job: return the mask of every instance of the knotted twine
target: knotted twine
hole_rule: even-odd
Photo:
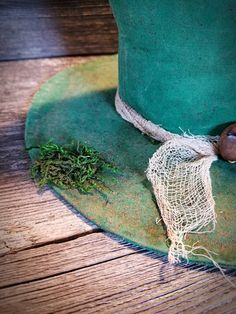
[[[146,134],[154,139],[163,143],[161,147],[156,151],[150,160],[146,173],[148,179],[152,184],[157,203],[163,220],[167,229],[167,235],[171,243],[169,248],[168,257],[169,263],[174,264],[180,262],[182,258],[188,260],[190,254],[207,258],[217,267],[222,271],[221,267],[216,263],[212,257],[211,253],[214,253],[201,246],[192,245],[192,247],[184,243],[184,239],[188,233],[204,233],[214,231],[216,222],[215,203],[212,194],[212,190],[210,174],[210,168],[213,161],[217,160],[217,144],[219,137],[203,136],[196,136],[184,134],[182,136],[167,131],[161,127],[145,119],[126,103],[122,101],[117,90],[115,101],[116,109],[123,119],[131,123],[142,132]],[[205,253],[197,253],[198,250],[203,250]]]

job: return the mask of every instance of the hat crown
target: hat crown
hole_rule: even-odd
[[[214,0],[154,1],[150,0],[140,1],[110,0],[119,31],[119,90],[121,98],[146,118],[173,132],[181,132],[179,128],[197,134],[217,134],[229,123],[236,120],[236,8],[235,1],[229,0],[222,1]]]

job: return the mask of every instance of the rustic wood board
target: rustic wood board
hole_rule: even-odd
[[[114,245],[110,239],[111,252],[104,251],[104,243],[97,241],[94,246],[90,244],[89,254],[91,259],[94,255],[100,255],[100,251],[104,252],[103,263],[95,259],[95,263],[80,269],[81,263],[72,256],[74,269],[57,275],[52,275],[47,278],[16,285],[3,289],[1,295],[2,313],[37,313],[37,309],[40,308],[40,313],[144,313],[199,313],[217,311],[217,307],[223,307],[222,313],[232,313],[236,308],[235,290],[229,289],[228,284],[223,278],[219,278],[218,274],[204,272],[201,267],[192,266],[184,267],[172,267],[161,258],[149,253],[139,253],[122,256],[114,255]],[[54,248],[54,252],[49,250],[50,267],[54,261],[55,266],[61,262]],[[41,266],[37,265],[36,272]]]
[[[158,256],[124,244],[102,232],[82,218],[75,215],[68,206],[57,199],[54,194],[47,190],[40,194],[30,178],[28,170],[29,161],[24,149],[23,137],[25,116],[29,105],[29,99],[39,84],[58,71],[70,64],[84,62],[88,58],[60,58],[54,59],[36,60],[0,63],[0,70],[2,81],[0,88],[0,235],[1,242],[0,249],[0,313],[43,313],[186,313],[236,313],[236,290],[217,272],[195,265],[173,267],[167,264],[166,257]],[[234,282],[236,277],[231,277]]]
[[[107,0],[82,0],[78,1],[72,0],[63,1],[57,0],[50,1],[36,0],[33,1],[29,0],[20,1],[14,0],[0,1],[0,27],[1,31],[0,42],[0,60],[13,60],[28,58],[33,58],[57,56],[74,55],[114,53],[117,51],[117,30],[111,10]]]
[[[72,62],[82,62],[83,58],[79,59],[68,58],[66,59],[48,60],[11,62],[5,62],[0,64],[0,71],[3,79],[0,92],[1,103],[0,118],[1,123],[0,130],[0,183],[1,187],[0,192],[0,255],[7,253],[53,241],[89,232],[96,227],[91,225],[80,219],[68,209],[68,205],[58,200],[48,189],[40,194],[30,178],[29,167],[29,160],[24,145],[24,122],[29,103],[29,99],[40,81],[45,80],[52,74]]]
[[[68,239],[64,242],[54,243],[22,251],[15,254],[8,254],[1,258],[0,271],[0,288],[17,284],[23,283],[22,280],[24,277],[24,283],[53,276],[64,273],[68,273],[71,271],[76,270],[117,258],[135,253],[143,250],[139,249],[132,249],[133,246],[119,240],[114,240],[101,232],[85,235],[80,235],[70,240]]]

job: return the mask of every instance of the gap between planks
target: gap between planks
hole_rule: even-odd
[[[6,287],[53,277],[62,274],[101,263],[128,255],[143,252],[144,250],[115,237],[98,231],[91,230],[91,232],[86,234],[79,234],[76,238],[75,236],[66,239],[51,243],[46,243],[42,245],[20,251],[14,254],[9,254],[1,257],[0,270],[0,288],[6,288]]]
[[[219,272],[212,271],[213,268],[192,264],[181,266],[170,266],[165,257],[143,250],[116,238],[103,233],[93,233],[82,237],[62,243],[52,244],[35,249],[23,251],[1,258],[0,271],[0,280],[2,287],[0,294],[0,309],[2,305],[3,313],[36,313],[40,305],[40,313],[140,313],[146,312],[153,313],[183,313],[186,309],[188,313],[201,313],[205,311],[216,310],[218,306],[236,310],[236,296],[235,291],[224,279]]]

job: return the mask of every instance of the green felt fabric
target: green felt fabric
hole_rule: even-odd
[[[35,95],[32,101],[32,106],[27,117],[25,136],[26,147],[34,146],[45,143],[50,139],[60,144],[67,144],[74,140],[79,140],[95,148],[107,159],[115,163],[120,169],[119,173],[114,176],[104,173],[106,183],[112,190],[104,190],[99,193],[84,195],[74,190],[65,191],[56,189],[59,194],[75,207],[78,211],[104,229],[112,232],[131,242],[155,251],[168,252],[165,230],[163,224],[155,225],[156,217],[160,218],[151,186],[144,173],[149,159],[158,147],[131,125],[120,118],[114,108],[114,99],[117,82],[117,57],[101,57],[96,60],[82,65],[76,65],[60,72],[45,83]],[[224,265],[236,266],[236,239],[235,235],[236,219],[235,195],[236,173],[236,166],[223,161],[219,160],[214,162],[211,171],[218,221],[215,233],[196,236],[189,235],[186,240],[188,244],[196,242],[219,254],[214,259]],[[30,150],[31,158],[37,158],[37,149]]]
[[[236,11],[236,0],[141,0],[110,0],[119,30],[119,88],[122,99],[148,119],[163,126],[170,131],[180,133],[180,127],[185,131],[189,130],[195,134],[219,134],[227,124],[236,120],[236,25],[235,21]]]

